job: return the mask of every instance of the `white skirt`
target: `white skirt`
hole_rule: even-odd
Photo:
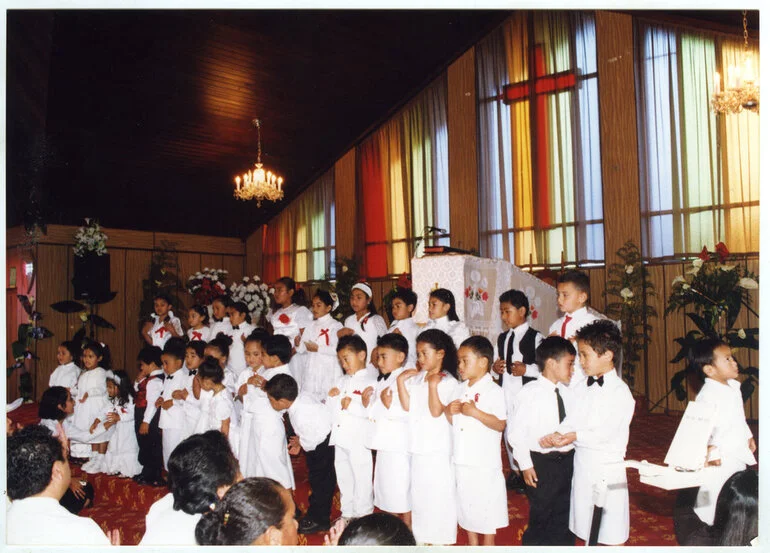
[[[418,544],[452,545],[457,541],[457,517],[456,492],[454,466],[448,453],[432,455],[411,455],[411,486],[412,530]]]
[[[374,473],[374,505],[381,510],[391,513],[405,513],[411,511],[410,488],[410,455],[406,452],[401,452],[378,450],[376,458]]]
[[[455,465],[455,471],[457,490],[458,520],[459,526],[467,531],[483,534],[495,534],[497,529],[507,527],[509,523],[508,517],[507,492],[502,468],[491,469],[486,467],[478,467],[463,465]]]

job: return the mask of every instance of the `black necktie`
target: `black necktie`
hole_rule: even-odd
[[[385,374],[379,374],[377,378],[377,381],[386,380],[388,379],[391,373],[387,373]]]
[[[512,329],[509,336],[506,354],[506,371],[511,375],[512,363],[512,359],[514,350],[513,346],[515,337]]]
[[[593,385],[596,381],[600,387],[603,386],[604,380],[603,375],[597,378],[596,378],[592,376],[589,376],[587,380],[587,384],[589,387]]]
[[[557,400],[559,420],[559,424],[563,421],[566,416],[566,413],[564,403],[559,391],[558,386],[555,390]]]

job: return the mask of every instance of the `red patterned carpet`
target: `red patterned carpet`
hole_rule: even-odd
[[[88,480],[95,486],[95,507],[85,510],[82,514],[93,518],[106,530],[110,528],[120,528],[124,545],[137,544],[144,532],[144,517],[151,504],[166,493],[165,489],[138,485],[128,479],[121,479],[104,475],[87,475]],[[673,527],[672,513],[676,492],[662,490],[641,484],[636,471],[628,470],[630,498],[631,528],[628,545],[658,546],[677,545]],[[661,463],[679,422],[678,416],[644,414],[636,415],[632,423],[627,458]],[[525,496],[509,492],[509,526],[497,532],[496,544],[501,545],[519,545],[528,519],[528,504]],[[297,487],[294,500],[302,511],[307,510],[309,489],[304,456],[293,458]],[[23,424],[36,423],[37,404],[28,404],[9,414],[12,420]],[[322,545],[323,534],[300,536],[300,545]],[[338,494],[334,500],[333,517],[340,516]],[[461,529],[458,534],[458,545],[467,544],[467,537]],[[79,468],[73,467],[73,474],[79,474]],[[755,437],[758,429],[753,426]]]

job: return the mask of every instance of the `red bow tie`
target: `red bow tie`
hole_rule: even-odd
[[[326,342],[326,344],[328,347],[330,343],[329,338],[329,330],[331,329],[322,329],[320,332],[319,337],[324,337]]]
[[[202,333],[193,330],[192,333],[192,340],[202,340]]]

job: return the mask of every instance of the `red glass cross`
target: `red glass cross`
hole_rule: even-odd
[[[542,45],[535,45],[530,59],[534,58],[535,77],[524,81],[505,85],[501,98],[506,105],[528,99],[530,103],[530,129],[535,161],[534,165],[535,171],[534,201],[535,207],[535,229],[547,228],[550,224],[550,202],[549,193],[550,169],[548,161],[548,130],[546,95],[574,88],[576,84],[575,72],[567,71],[546,75]]]

